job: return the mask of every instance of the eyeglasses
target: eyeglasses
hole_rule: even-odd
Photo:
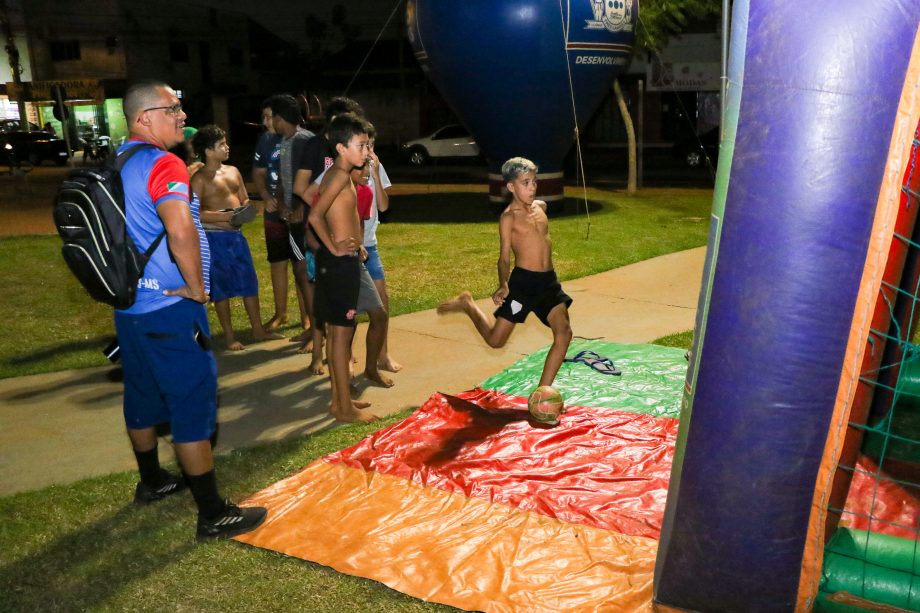
[[[182,112],[183,110],[181,103],[169,106],[160,106],[147,108],[142,111],[144,112],[156,110],[164,110],[167,114],[172,116],[176,116]]]

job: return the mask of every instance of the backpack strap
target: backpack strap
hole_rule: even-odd
[[[156,147],[149,143],[143,142],[130,147],[116,154],[116,155],[112,161],[112,165],[115,170],[119,172],[121,171],[123,167],[134,154],[143,149],[155,149]]]
[[[155,251],[167,233],[164,227],[164,229],[157,237],[144,253],[145,261],[149,259]],[[171,253],[170,255],[172,260]]]
[[[143,142],[130,147],[118,153],[112,162],[112,166],[116,171],[120,172],[129,159],[140,150],[145,149],[154,149],[158,148],[149,143]],[[143,254],[145,263],[151,257],[167,233],[165,227],[163,230]]]

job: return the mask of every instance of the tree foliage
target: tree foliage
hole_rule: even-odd
[[[721,13],[722,5],[722,0],[640,0],[639,5],[639,21],[636,44],[638,50],[647,51],[660,51],[664,46],[671,35],[679,33],[684,29],[688,21],[692,19],[701,19]]]

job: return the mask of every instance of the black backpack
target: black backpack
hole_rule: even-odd
[[[131,147],[112,158],[103,166],[72,169],[60,187],[54,201],[53,217],[59,234],[63,240],[62,254],[69,268],[94,300],[122,309],[130,307],[135,301],[138,281],[142,276],[145,265],[166,234],[165,229],[142,254],[127,233],[124,194],[120,171],[129,158],[139,150],[154,147],[148,144],[140,144]]]

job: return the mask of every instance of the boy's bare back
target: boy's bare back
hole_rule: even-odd
[[[248,202],[248,197],[243,180],[239,171],[236,167],[228,165],[222,165],[215,173],[211,173],[207,167],[203,167],[194,174],[191,181],[192,190],[199,196],[202,211],[218,211],[237,208]]]
[[[500,233],[503,239],[507,235],[515,260],[515,266],[537,272],[553,270],[551,241],[548,229],[548,219],[545,212],[546,203],[535,199],[529,206],[519,202],[512,202],[500,216]]]

